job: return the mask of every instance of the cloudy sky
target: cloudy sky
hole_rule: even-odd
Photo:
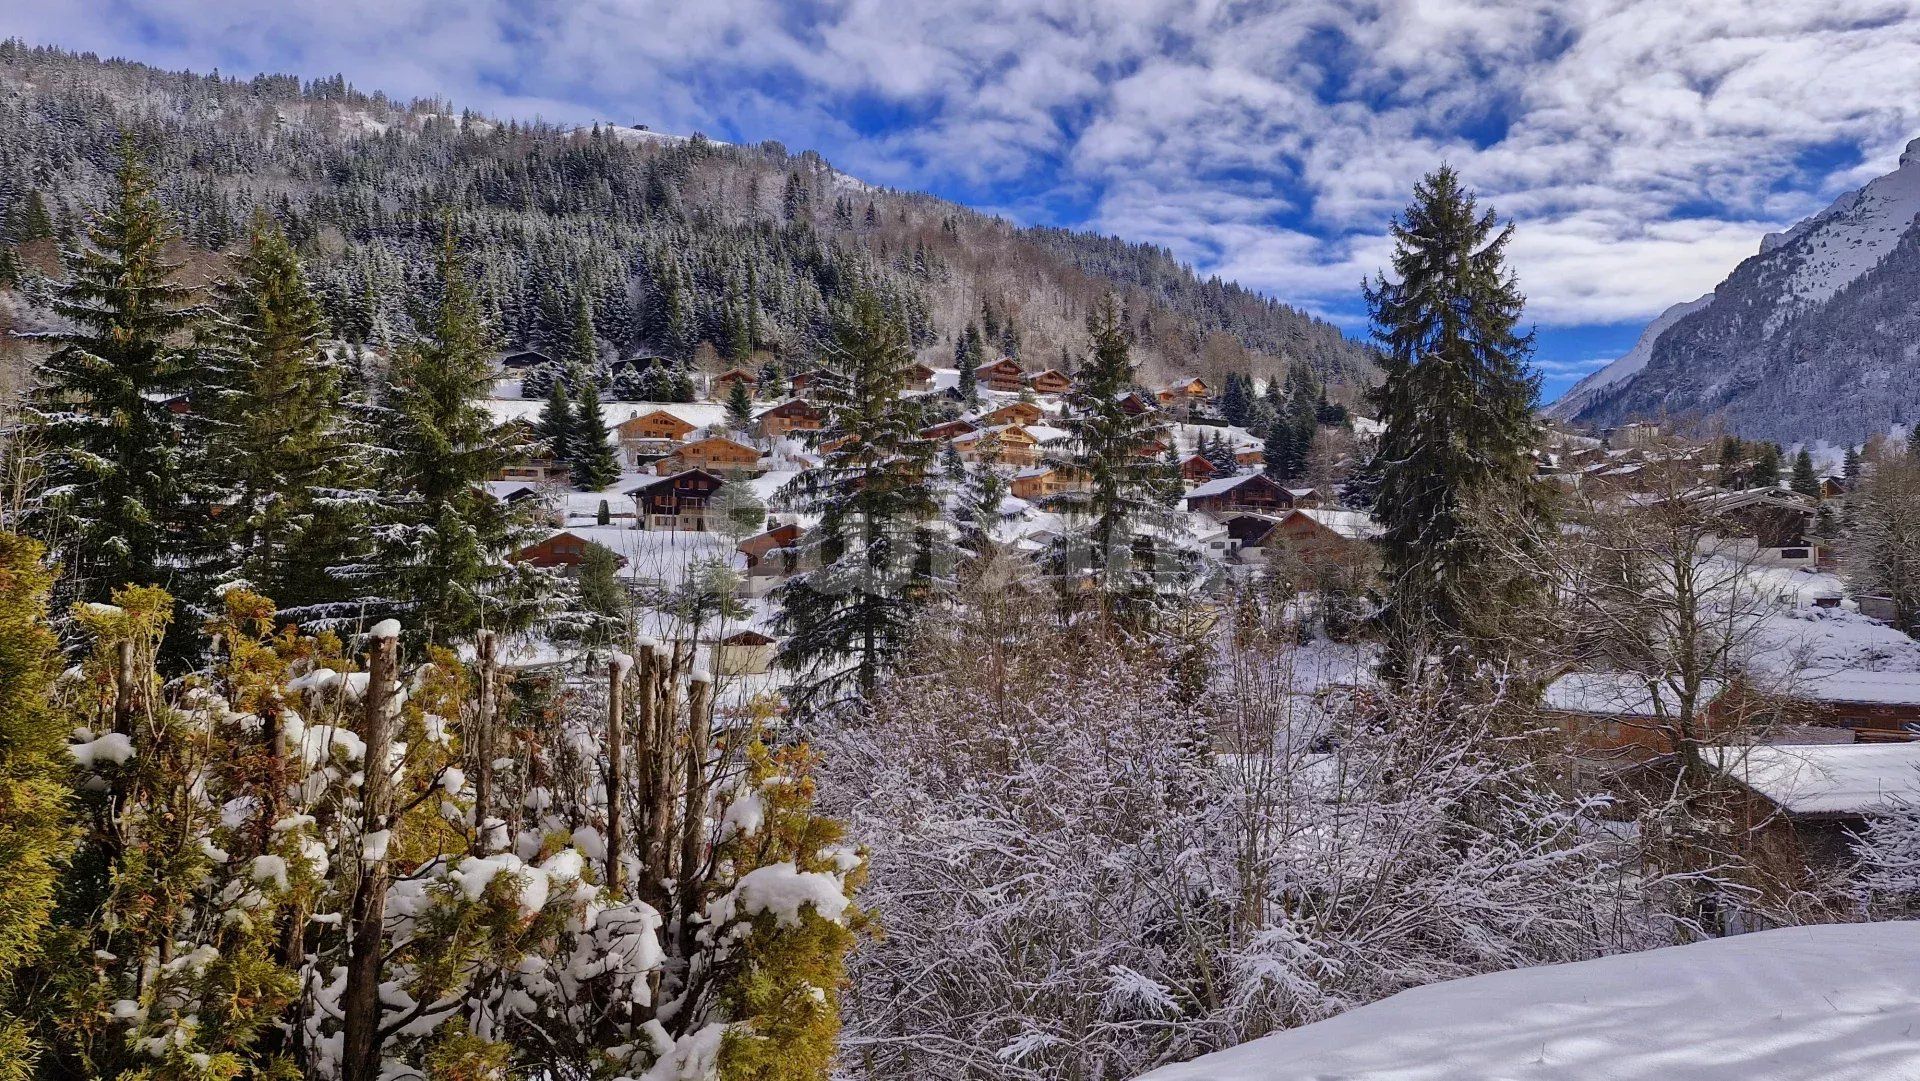
[[[1357,284],[1384,262],[1384,225],[1419,174],[1446,160],[1520,229],[1512,252],[1538,328],[1549,394],[1626,349],[1642,324],[1667,305],[1707,291],[1766,233],[1822,207],[1835,195],[1892,168],[1902,146],[1920,133],[1920,0],[1276,0],[1272,2],[984,0],[41,0],[3,6],[0,33],[182,68],[332,74],[404,97],[438,94],[486,112],[561,120],[599,119],[819,150],[846,171],[873,182],[931,191],[1027,222],[1077,225],[1164,244],[1193,263],[1363,330]]]

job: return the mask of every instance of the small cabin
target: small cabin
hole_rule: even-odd
[[[553,366],[554,362],[550,356],[539,350],[527,349],[519,349],[506,352],[496,359],[496,368],[501,371],[522,372]]]
[[[757,435],[765,439],[776,439],[795,431],[814,431],[822,428],[825,421],[825,413],[820,407],[802,398],[790,398],[760,413],[754,420],[754,429]]]
[[[715,376],[710,383],[709,396],[712,400],[721,401],[726,400],[732,393],[735,384],[742,384],[751,398],[757,391],[759,383],[758,374],[745,368],[733,367]]]
[[[690,469],[631,488],[625,494],[635,501],[637,527],[659,531],[707,532],[710,524],[710,508],[714,493],[728,482],[723,476],[704,469]]]
[[[562,530],[534,544],[525,547],[514,553],[511,560],[545,568],[557,567],[576,568],[583,563],[589,548],[596,543],[573,532]],[[617,565],[623,567],[627,564],[626,558],[616,555]]]
[[[690,470],[704,470],[728,476],[752,475],[760,472],[761,453],[758,449],[723,436],[709,436],[682,445],[655,463],[655,472],[663,476]]]
[[[923,363],[916,362],[908,369],[905,382],[905,389],[912,391],[923,391],[931,389],[936,374],[935,369]]]
[[[743,629],[721,638],[715,643],[714,658],[716,673],[721,676],[763,675],[772,670],[777,654],[777,640],[757,630]]]
[[[1252,473],[1207,481],[1188,491],[1185,498],[1189,510],[1205,513],[1220,514],[1249,511],[1269,513],[1294,509],[1294,495],[1266,474]]]
[[[1018,363],[1009,357],[1002,357],[994,361],[977,367],[975,373],[977,385],[988,390],[1006,393],[1018,393],[1025,384],[1025,373]]]
[[[695,425],[672,412],[658,409],[642,414],[637,411],[628,419],[613,426],[615,437],[622,445],[650,441],[668,441],[677,442],[685,439],[697,429]]]
[[[1137,391],[1128,391],[1120,397],[1118,401],[1123,411],[1130,416],[1140,416],[1152,412],[1156,407],[1156,403],[1145,395]]]
[[[1004,425],[1030,425],[1039,423],[1045,415],[1043,410],[1037,405],[1031,402],[1015,401],[995,408],[974,418],[980,427]]]
[[[1037,440],[1021,426],[1009,424],[979,431],[955,438],[952,444],[963,461],[974,462],[989,460],[1008,465],[1031,465],[1037,463],[1039,455]]]
[[[1035,394],[1046,396],[1056,396],[1064,394],[1072,388],[1072,381],[1070,377],[1056,369],[1049,368],[1028,376],[1027,383]]]
[[[1279,517],[1253,547],[1269,551],[1280,545],[1308,568],[1364,568],[1374,559],[1371,543],[1381,535],[1382,529],[1371,516],[1361,511],[1324,509],[1297,506],[1294,510]]]
[[[1010,494],[1016,498],[1032,502],[1040,502],[1069,492],[1084,491],[1087,486],[1087,480],[1074,469],[1054,466],[1033,466],[1020,471],[1012,478],[1009,488]]]
[[[942,441],[973,433],[979,430],[979,425],[964,419],[955,419],[942,422],[923,429],[920,434],[928,439]]]
[[[1204,455],[1194,453],[1181,461],[1180,470],[1183,480],[1189,484],[1198,484],[1213,479],[1218,471],[1214,463]]]

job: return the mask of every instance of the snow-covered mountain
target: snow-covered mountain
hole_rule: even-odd
[[[1548,410],[1557,418],[1606,425],[1632,417],[1717,420],[1745,435],[1791,440],[1813,437],[1852,441],[1920,416],[1920,165],[1920,138],[1908,145],[1896,170],[1836,199],[1828,208],[1765,240],[1709,295],[1672,307],[1652,322],[1626,356],[1581,381]]]

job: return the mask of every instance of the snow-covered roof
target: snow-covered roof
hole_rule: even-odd
[[[1920,922],[1884,922],[1784,928],[1566,964],[1532,967],[1431,984],[1323,1020],[1150,1072],[1141,1081],[1796,1081],[1883,1081],[1920,1076],[1920,995],[1915,995],[1913,974],[1920,965]]]
[[[1189,499],[1221,494],[1230,491],[1247,482],[1260,478],[1262,474],[1256,472],[1217,478],[1205,482],[1187,491],[1185,497]]]
[[[1549,710],[1604,716],[1657,717],[1656,700],[1646,678],[1633,673],[1605,672],[1574,672],[1561,676],[1548,686],[1543,695],[1542,705]],[[1669,713],[1679,710],[1678,697],[1664,681],[1659,681],[1659,706]],[[1709,680],[1703,683],[1698,704],[1703,705],[1717,697],[1723,686],[1718,681]]]
[[[1784,690],[1792,698],[1823,703],[1920,706],[1920,671],[1871,671],[1851,669],[1824,669],[1800,673]]]
[[[1868,743],[1860,744],[1774,745],[1708,748],[1706,758],[1716,769],[1768,799],[1786,813],[1805,816],[1852,816],[1879,813],[1920,802],[1920,743]]]
[[[1374,538],[1382,534],[1384,529],[1373,516],[1363,511],[1313,508],[1301,508],[1295,512],[1348,539],[1361,540]]]

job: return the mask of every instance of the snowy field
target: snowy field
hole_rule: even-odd
[[[1900,922],[1782,929],[1590,961],[1497,973],[1417,988],[1312,1025],[1151,1072],[1141,1081],[1920,1081],[1920,923]]]

